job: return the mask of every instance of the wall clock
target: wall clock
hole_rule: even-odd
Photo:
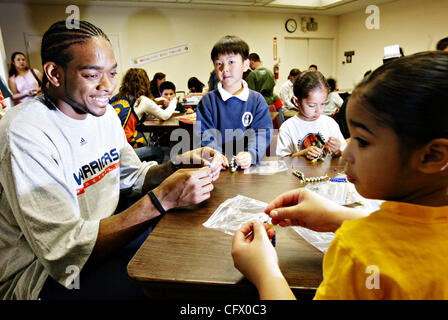
[[[288,32],[291,33],[295,32],[297,28],[297,24],[296,20],[292,19],[288,19],[285,23],[285,27]]]

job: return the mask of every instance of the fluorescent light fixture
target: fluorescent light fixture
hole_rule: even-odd
[[[275,0],[270,3],[270,5],[288,6],[309,7],[322,7],[330,5],[339,2],[344,1],[342,0]]]
[[[343,1],[341,0],[321,0],[321,6],[326,6],[336,3]]]

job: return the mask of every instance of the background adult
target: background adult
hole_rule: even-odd
[[[159,90],[160,86],[160,84],[166,81],[166,76],[165,74],[161,72],[156,72],[158,73],[155,73],[152,80],[151,79],[150,87],[151,93],[154,98],[157,98],[161,96],[161,94]]]
[[[36,69],[30,69],[27,65],[25,54],[21,52],[14,52],[11,57],[11,66],[9,72],[9,85],[10,89],[13,94],[12,99],[15,105],[30,99],[41,92],[42,76],[40,72]]]

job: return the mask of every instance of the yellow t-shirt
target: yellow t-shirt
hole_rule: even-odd
[[[323,266],[323,280],[316,293],[314,299],[448,299],[448,206],[440,207],[432,207],[394,202],[384,202],[379,210],[364,218],[344,222],[337,232],[324,257]]]

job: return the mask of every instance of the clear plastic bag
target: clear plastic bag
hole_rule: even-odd
[[[240,195],[229,199],[224,202],[217,208],[213,214],[203,225],[208,228],[219,230],[227,234],[232,235],[239,229],[248,222],[257,220],[263,222],[270,221],[269,216],[264,211],[267,206],[267,203]]]
[[[292,229],[296,232],[305,240],[316,248],[320,251],[324,253],[325,253],[328,248],[328,247],[333,240],[335,236],[333,232],[318,232],[305,228],[297,226],[293,226]]]
[[[258,165],[249,167],[249,168],[244,170],[244,174],[252,174],[269,175],[288,170],[288,168],[286,164],[283,160],[278,160],[276,161],[261,161]]]
[[[227,234],[232,235],[245,224],[251,221],[271,222],[269,216],[264,213],[267,203],[240,195],[227,200],[221,204],[203,225],[203,226],[221,231]],[[321,195],[342,205],[347,205],[356,204],[356,207],[363,209],[370,213],[378,210],[383,201],[367,199],[358,194],[353,184],[346,182],[337,182],[326,181],[309,185],[308,183],[305,187]],[[291,228],[301,236],[305,240],[322,252],[326,252],[329,245],[334,238],[334,233],[330,232],[317,232],[301,227],[295,226]]]
[[[379,200],[366,199],[359,194],[356,190],[354,184],[347,182],[332,182],[331,180],[327,180],[322,182],[313,184],[311,183],[306,185],[305,188],[313,191],[324,197],[333,201],[341,205],[350,205],[355,207],[361,209],[371,212],[378,210],[380,206],[383,201]],[[341,174],[336,177],[338,179],[346,178],[346,175]]]
[[[326,181],[314,184],[308,184],[304,187],[316,193],[341,205],[353,206],[370,213],[378,210],[383,201],[363,198],[356,190],[355,186],[351,183],[347,182],[339,182]],[[322,252],[326,252],[331,242],[334,238],[334,233],[330,232],[316,232],[302,227],[294,226],[293,229],[295,231],[308,242]],[[346,175],[341,174],[336,177],[338,179],[346,178]]]

